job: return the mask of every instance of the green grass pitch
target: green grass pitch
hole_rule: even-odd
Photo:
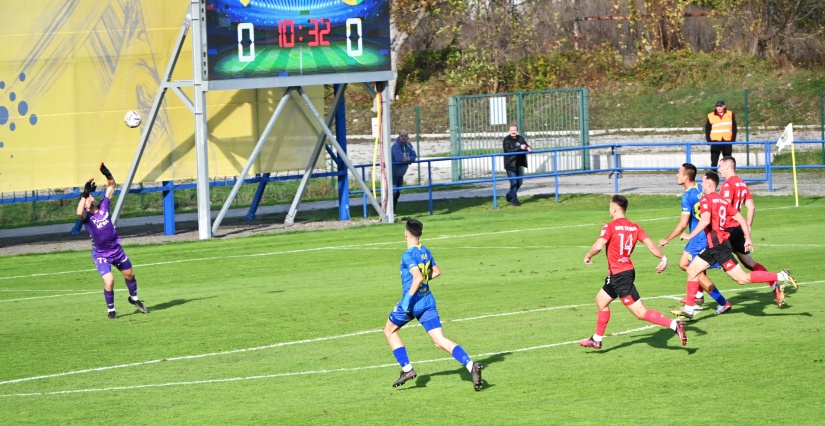
[[[523,207],[492,209],[488,200],[450,200],[435,216],[426,216],[424,204],[400,204],[400,212],[424,221],[423,243],[431,249],[444,274],[431,283],[446,333],[484,366],[485,389],[475,393],[466,370],[444,352],[435,348],[419,325],[400,331],[419,377],[400,388],[390,387],[400,371],[381,332],[391,307],[400,299],[399,258],[405,248],[402,223],[324,231],[285,233],[200,242],[124,247],[135,265],[140,295],[152,312],[143,316],[126,303],[127,292],[120,275],[115,283],[118,320],[108,321],[99,280],[87,251],[0,257],[0,411],[5,424],[449,424],[816,424],[822,422],[825,370],[823,266],[825,199],[804,197],[796,209],[792,197],[756,197],[755,258],[773,271],[787,266],[800,282],[799,290],[788,289],[786,308],[776,308],[770,290],[764,285],[739,286],[717,269],[709,275],[734,305],[729,313],[716,317],[711,299],[688,327],[689,345],[683,348],[672,331],[637,320],[619,303],[614,303],[602,351],[581,348],[574,342],[592,335],[596,321],[594,299],[607,271],[603,253],[594,258],[594,266],[581,261],[608,218],[608,195],[563,196],[561,204],[544,197],[525,198]],[[672,262],[661,276],[654,269],[658,261],[640,244],[634,255],[638,287],[647,307],[669,314],[685,291],[685,276],[676,263],[684,245],[674,240],[664,250]],[[630,196],[629,218],[641,224],[655,241],[669,234],[679,219],[678,197]]]

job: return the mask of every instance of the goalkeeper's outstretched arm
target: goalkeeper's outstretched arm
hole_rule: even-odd
[[[100,169],[101,173],[106,177],[107,181],[107,186],[106,190],[105,197],[110,199],[112,198],[116,188],[116,183],[111,173],[104,163],[100,163]]]

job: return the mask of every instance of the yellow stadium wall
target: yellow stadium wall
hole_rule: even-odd
[[[104,161],[117,178],[125,176],[135,154],[144,125],[132,130],[123,124],[123,115],[130,110],[138,110],[146,120],[173,50],[188,7],[189,1],[150,0],[31,0],[1,2],[0,51],[0,192],[72,187],[80,185],[91,177],[99,179],[98,164]],[[277,89],[215,91],[207,93],[209,137],[209,172],[211,177],[236,176],[242,171],[264,127],[285,90]],[[135,178],[135,182],[195,179],[196,171],[193,115],[173,92],[168,90]],[[252,173],[285,171],[305,168],[320,129],[318,125],[309,120],[296,102],[291,100],[252,169]],[[191,35],[190,30],[172,80],[192,79]],[[316,108],[323,112],[323,86],[305,88]],[[191,100],[194,94],[184,89]]]

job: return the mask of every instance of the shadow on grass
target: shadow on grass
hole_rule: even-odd
[[[592,350],[587,353],[596,354],[603,354],[638,344],[646,344],[654,348],[660,349],[685,351],[690,355],[694,354],[699,348],[685,347],[682,346],[675,332],[669,328],[662,327],[651,333],[622,343],[616,346],[611,347],[607,346],[609,340],[605,340],[605,347],[600,350]],[[690,339],[692,332],[696,332],[690,328],[692,323],[687,323],[688,346],[690,343]],[[705,334],[704,331],[700,331],[700,334]]]
[[[215,298],[218,296],[212,296],[208,297],[199,298],[191,299],[174,299],[169,301],[154,305],[146,305],[150,313],[154,311],[164,310],[187,303],[195,301],[211,299],[211,298]]]
[[[467,382],[468,387],[472,388],[472,378],[470,372],[464,367],[459,367],[454,369],[428,374],[419,374],[415,382],[414,386],[406,387],[399,390],[411,390],[417,388],[423,388],[427,386],[432,377],[437,376],[460,376],[461,380]],[[488,369],[490,365],[504,361],[505,357],[510,354],[510,352],[492,355],[481,359],[473,360],[485,366],[482,372],[482,380],[484,384],[482,390],[496,386],[487,381],[484,377],[484,372]]]

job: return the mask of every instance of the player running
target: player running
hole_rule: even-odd
[[[697,259],[692,262],[688,268],[687,300],[681,314],[688,319],[693,318],[695,294],[699,287],[698,276],[700,272],[704,271],[714,263],[718,263],[732,279],[742,285],[753,283],[766,283],[778,281],[782,281],[790,283],[796,287],[796,283],[787,268],[778,273],[762,271],[745,272],[734,258],[729,238],[729,234],[724,226],[732,219],[736,220],[741,223],[744,236],[744,248],[750,251],[753,247],[750,237],[750,230],[740,212],[715,191],[719,182],[719,176],[713,170],[705,173],[702,185],[705,195],[700,201],[700,221],[696,228],[689,234],[682,234],[681,240],[689,240],[703,231],[707,237],[708,247],[699,254]]]
[[[725,180],[720,187],[720,195],[737,209],[741,211],[743,205],[747,207],[746,224],[751,231],[755,214],[755,205],[748,187],[744,181],[736,175],[736,161],[734,157],[727,156],[722,158],[719,165],[719,173]],[[744,234],[740,223],[734,220],[724,225],[730,236],[731,248],[743,266],[752,271],[768,271],[765,267],[754,260],[749,251],[744,246]],[[767,284],[772,288],[778,307],[782,307],[785,302],[784,285],[771,282]]]
[[[397,387],[418,376],[410,362],[403,342],[398,334],[399,330],[414,318],[420,322],[437,347],[449,353],[471,373],[474,388],[477,392],[482,389],[482,365],[472,360],[462,347],[444,336],[435,300],[429,288],[428,282],[441,275],[441,271],[430,251],[419,242],[423,231],[423,224],[414,218],[406,221],[405,234],[407,249],[402,255],[400,267],[403,297],[390,314],[385,326],[384,333],[396,359],[402,368],[400,376],[392,385]]]
[[[584,264],[592,264],[592,258],[607,245],[608,275],[602,288],[595,297],[598,309],[596,331],[590,338],[579,342],[580,346],[601,349],[606,327],[611,315],[609,305],[615,298],[621,298],[622,302],[638,319],[672,329],[679,337],[683,346],[688,342],[685,332],[685,324],[681,321],[669,319],[658,311],[646,309],[635,286],[635,270],[630,257],[638,241],[642,242],[653,255],[661,259],[656,269],[659,274],[667,268],[667,258],[649,237],[641,226],[626,219],[625,215],[628,204],[627,199],[620,195],[614,195],[611,200],[609,210],[612,221],[604,225],[598,238],[584,258]]]
[[[137,297],[137,284],[131,262],[120,245],[120,239],[109,215],[109,206],[116,187],[115,181],[107,167],[101,162],[100,167],[101,172],[107,179],[107,186],[105,194],[99,205],[95,205],[95,200],[91,193],[95,191],[96,185],[93,178],[86,183],[76,210],[77,215],[90,235],[92,243],[92,259],[104,283],[104,294],[108,312],[108,318],[114,320],[117,316],[114,304],[114,277],[112,271],[112,265],[121,271],[130,294],[128,301],[144,314],[149,311]]]
[[[703,194],[695,180],[697,169],[692,163],[684,163],[677,173],[677,183],[686,189],[681,199],[681,214],[680,221],[669,236],[659,241],[660,246],[664,247],[667,243],[681,234],[686,228],[690,231],[694,230],[700,219],[699,210],[699,201]],[[703,235],[697,235],[686,244],[679,262],[680,268],[686,271],[688,266],[703,249],[707,248],[707,238]],[[698,277],[701,288],[708,293],[718,304],[716,315],[726,312],[731,308],[731,303],[727,301],[703,270]],[[702,305],[703,299],[701,289],[695,295],[695,305]],[[670,311],[678,316],[680,311]],[[679,302],[685,303],[686,297]]]

